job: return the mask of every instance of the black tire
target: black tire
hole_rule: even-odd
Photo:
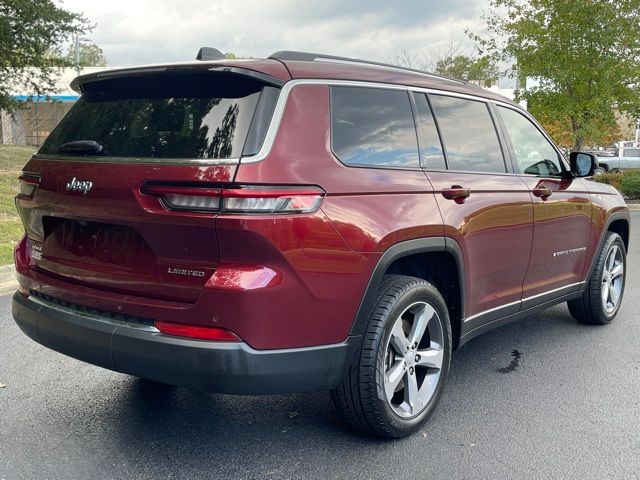
[[[386,275],[378,288],[377,300],[371,312],[360,350],[353,360],[340,383],[332,392],[333,402],[341,416],[350,424],[360,430],[373,434],[389,438],[396,438],[406,436],[418,430],[433,412],[440,398],[449,368],[451,355],[451,329],[447,306],[442,296],[436,288],[429,283],[419,278],[397,275]],[[438,321],[441,327],[442,347],[442,364],[434,391],[423,410],[409,418],[399,416],[393,409],[385,394],[384,377],[392,328],[402,314],[417,302],[425,302],[436,312],[427,323]],[[419,371],[417,365],[415,369],[416,383]],[[411,375],[415,371],[411,367]]]
[[[594,171],[593,175],[596,176],[602,175],[607,173],[607,169],[605,167],[599,166],[594,170]]]
[[[626,279],[626,251],[624,243],[619,235],[613,232],[606,232],[604,242],[598,256],[591,276],[587,281],[585,290],[579,298],[567,302],[570,313],[578,322],[587,324],[602,325],[608,324],[614,319],[618,312],[622,301]],[[605,272],[605,262],[613,248],[619,248],[622,255],[622,265],[623,269],[622,278],[622,284],[617,303],[613,309],[609,311],[605,308],[604,302],[602,298],[603,281]]]

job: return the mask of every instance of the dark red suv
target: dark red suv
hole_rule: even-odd
[[[115,70],[78,77],[72,85],[82,96],[25,167],[16,204],[27,231],[14,256],[20,287],[13,300],[13,317],[27,336],[52,349],[93,364],[159,382],[234,394],[267,394],[330,389],[339,413],[361,429],[385,436],[403,436],[417,429],[434,409],[442,391],[453,350],[482,332],[565,301],[576,320],[603,325],[615,318],[623,296],[630,216],[622,198],[612,187],[581,179],[592,174],[597,160],[590,154],[572,153],[568,163],[528,112],[501,96],[463,82],[371,62],[296,52],[279,52],[266,59],[224,60],[212,49],[202,49],[197,62]]]

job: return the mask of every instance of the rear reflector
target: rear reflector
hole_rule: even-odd
[[[240,342],[241,340],[238,336],[228,330],[220,328],[170,323],[166,322],[158,321],[154,322],[154,327],[162,333],[170,335],[204,340],[219,341]]]
[[[325,193],[321,188],[313,186],[303,187],[248,185],[235,185],[231,187],[218,188],[165,185],[146,185],[141,189],[141,193],[158,196],[167,209],[172,210],[198,212],[212,212],[258,214],[273,213],[278,214],[309,213],[318,209],[321,203]]]

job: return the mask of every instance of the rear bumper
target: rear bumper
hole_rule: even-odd
[[[244,343],[213,342],[187,339],[165,335],[150,327],[130,325],[68,309],[33,298],[29,298],[16,291],[13,298],[12,310],[15,321],[25,334],[42,345],[77,359],[112,370],[169,384],[209,391],[237,394],[272,394],[302,392],[331,389],[337,385],[349,360],[357,348],[359,337],[349,337],[345,343],[315,347],[273,350],[256,350]]]

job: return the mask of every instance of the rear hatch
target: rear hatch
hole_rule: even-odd
[[[278,79],[243,69],[208,68],[157,68],[82,78],[74,84],[83,94],[27,165],[22,179],[27,186],[15,201],[26,229],[32,254],[32,267],[44,273],[73,283],[130,295],[194,303],[219,261],[214,227],[214,214],[203,209],[169,210],[158,197],[143,193],[147,185],[182,188],[209,186],[213,189],[232,181],[241,156],[255,154],[260,148],[279,92]]]

